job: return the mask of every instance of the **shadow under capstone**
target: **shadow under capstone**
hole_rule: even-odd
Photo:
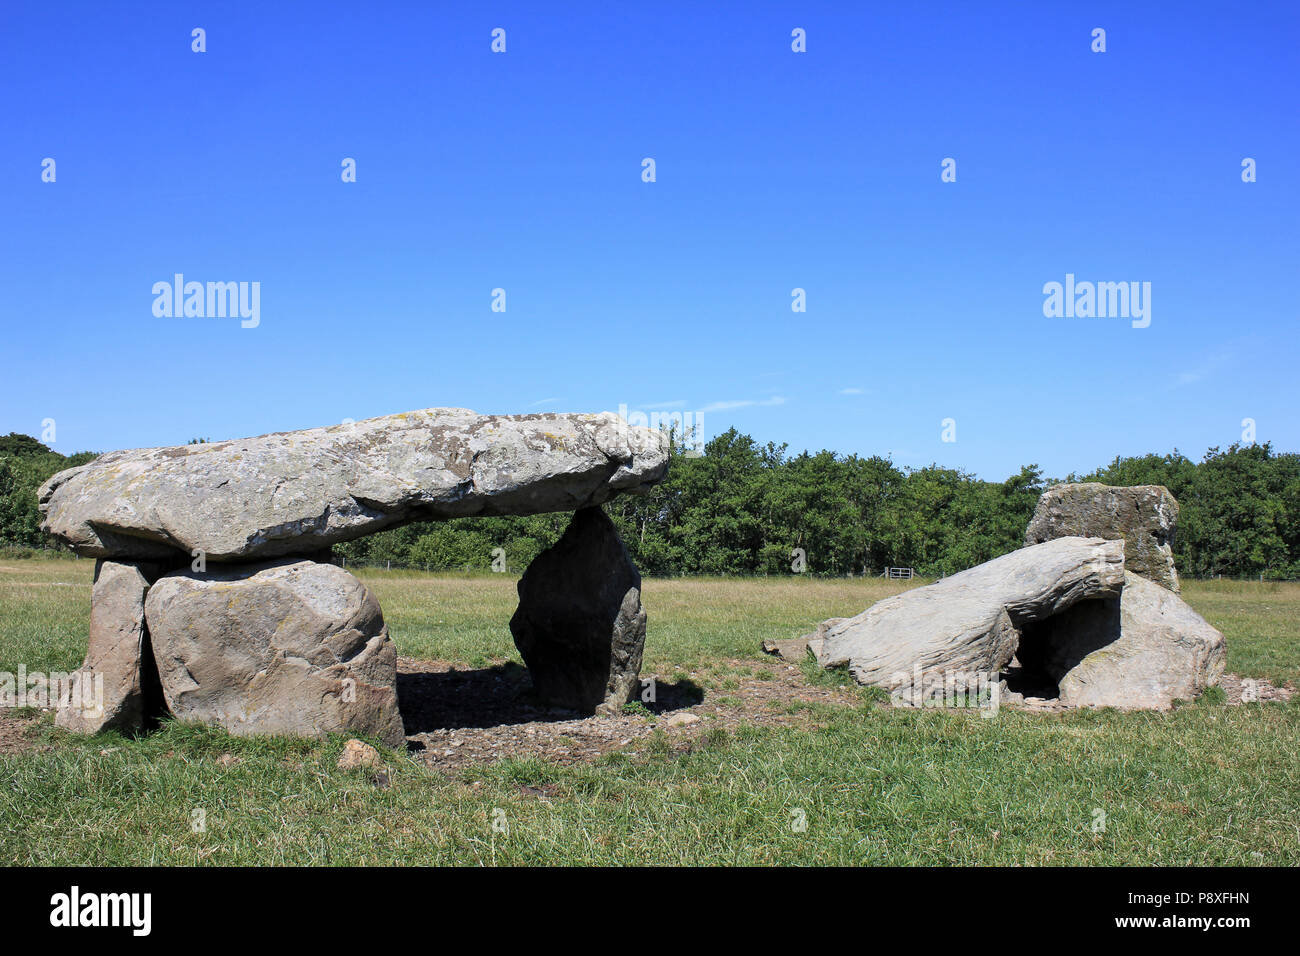
[[[549,706],[537,698],[528,671],[518,663],[510,662],[486,668],[398,672],[396,690],[407,737],[448,729],[480,729],[542,721],[581,719],[592,716],[590,712]],[[702,703],[704,690],[692,680],[684,679],[672,683],[656,680],[655,699],[643,705],[654,714],[665,714]]]

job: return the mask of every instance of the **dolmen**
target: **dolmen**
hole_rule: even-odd
[[[329,562],[331,545],[411,522],[574,511],[570,527],[555,545],[537,557],[519,582],[520,606],[510,626],[539,698],[552,705],[589,711],[616,709],[636,695],[646,626],[639,575],[600,504],[622,493],[642,493],[666,476],[668,443],[659,430],[631,427],[617,414],[484,416],[465,409],[434,408],[332,426],[222,442],[113,452],[53,476],[39,490],[44,529],[83,555],[96,558],[87,656],[76,680],[83,685],[56,714],[57,724],[75,732],[134,731],[167,712],[179,719],[219,725],[236,734],[366,734],[397,746],[405,735],[396,694],[396,652],[377,600],[356,577]]]
[[[1113,707],[1125,709],[1167,709],[1177,700],[1192,700],[1218,681],[1224,669],[1225,637],[1180,599],[1171,554],[1178,504],[1163,486],[1116,488],[1093,483],[1050,487],[1042,496],[1027,535],[1027,546],[939,581],[884,599],[853,618],[828,620],[804,640],[822,668],[846,667],[857,683],[884,688],[906,703],[938,699],[951,684],[998,687],[1003,703],[1041,702],[1056,707]]]

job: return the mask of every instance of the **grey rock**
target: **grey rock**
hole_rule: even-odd
[[[761,646],[765,653],[777,656],[788,662],[798,663],[808,659],[811,652],[809,637],[804,637],[781,640],[765,640]]]
[[[893,689],[914,682],[918,671],[924,680],[941,679],[942,671],[996,674],[1008,665],[1018,645],[1021,630],[1034,622],[1059,613],[1079,602],[1120,595],[1124,580],[1123,543],[1096,538],[1064,537],[1013,552],[929,585],[881,600],[862,613],[826,627],[818,660],[823,667],[846,666],[859,683]]]
[[[804,643],[805,649],[805,654],[810,654],[815,659],[819,659],[825,643],[825,638],[828,631],[846,620],[845,618],[831,618],[820,623],[815,631],[798,639]]]
[[[394,747],[404,740],[396,693],[396,653],[377,602],[360,581],[339,567],[307,561],[285,560],[257,565],[163,575],[147,593],[145,613],[167,706],[178,719],[217,724],[238,735],[275,734],[318,736],[338,732],[369,734]]]
[[[1065,536],[1083,536],[1125,540],[1125,566],[1128,571],[1138,574],[1177,593],[1180,589],[1172,551],[1179,510],[1178,502],[1166,488],[1157,485],[1112,486],[1091,482],[1055,485],[1043,493],[1025,535],[1025,544],[1030,545]]]
[[[44,529],[87,556],[151,558],[202,551],[211,562],[249,561],[314,552],[340,542],[413,521],[480,515],[521,515],[577,509],[604,502],[618,493],[643,491],[665,476],[668,461],[667,442],[660,430],[630,427],[616,414],[481,416],[464,409],[429,409],[346,424],[216,443],[113,452],[53,476],[39,490]]]
[[[1192,700],[1219,681],[1225,662],[1225,637],[1178,597],[1166,589],[1130,572],[1120,598],[1080,603],[1024,632],[1017,655],[1018,663],[1057,684],[1060,706],[1168,709],[1175,700]]]
[[[640,599],[641,578],[610,520],[599,508],[583,508],[576,513],[561,539],[531,562],[518,583],[519,605],[509,625],[539,697],[548,704],[590,712],[611,713],[637,697],[647,618]]]
[[[153,568],[100,560],[96,565],[92,595],[88,648],[83,666],[73,675],[72,698],[61,703],[56,715],[56,725],[73,732],[91,734],[110,728],[130,733],[142,728],[146,712],[146,681],[154,677],[145,620],[145,600]]]

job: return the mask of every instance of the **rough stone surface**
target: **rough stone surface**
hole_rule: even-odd
[[[815,632],[797,639],[805,644],[805,654],[811,654],[813,658],[819,659],[825,642],[826,632],[848,619],[842,618],[831,618],[820,623]]]
[[[75,686],[71,703],[81,706],[60,706],[56,716],[57,725],[73,732],[92,734],[108,728],[130,733],[142,728],[146,710],[146,667],[152,677],[152,657],[148,655],[148,640],[145,627],[145,598],[150,586],[146,573],[151,569],[125,563],[101,561],[96,564],[90,619],[88,651],[82,668],[74,675]],[[96,689],[101,678],[102,682],[102,703]]]
[[[87,556],[149,558],[201,550],[210,561],[246,561],[304,554],[405,522],[479,515],[521,515],[577,509],[603,502],[618,493],[641,491],[663,478],[668,462],[666,440],[659,430],[630,427],[616,414],[481,416],[466,409],[423,410],[334,426],[198,445],[111,452],[86,465],[55,474],[39,490],[44,529]]]
[[[1156,485],[1130,486],[1109,486],[1098,483],[1057,484],[1043,493],[1025,535],[1025,545],[1031,545],[1066,536],[1083,536],[1125,540],[1125,568],[1177,593],[1180,589],[1172,549],[1179,509],[1179,504],[1166,488]]]
[[[917,668],[924,675],[937,675],[943,671],[999,673],[1010,661],[1018,645],[1021,631],[1032,623],[1058,613],[1081,601],[1120,596],[1124,580],[1123,543],[1095,538],[1065,537],[1018,550],[932,584],[881,600],[861,614],[825,628],[818,662],[825,667],[847,665],[857,682],[892,689],[912,681]]]
[[[809,636],[784,640],[765,640],[762,645],[762,649],[766,653],[777,656],[789,662],[798,663],[807,659],[811,653]]]
[[[337,762],[337,768],[346,770],[362,768],[375,769],[382,766],[382,759],[378,750],[369,744],[354,738],[347,741]]]
[[[613,712],[637,696],[647,616],[640,600],[641,579],[611,521],[599,508],[583,508],[576,513],[561,539],[530,563],[518,585],[520,604],[509,625],[539,697],[550,704],[584,711]]]
[[[396,693],[396,654],[377,602],[360,581],[338,566],[286,560],[251,566],[163,575],[149,591],[144,609],[167,705],[177,718],[221,725],[236,735],[277,734],[320,736],[336,731],[369,734],[394,747],[404,740]]]
[[[1192,700],[1218,681],[1224,670],[1225,642],[1223,635],[1172,592],[1130,572],[1120,598],[1080,603],[1024,632],[1016,659],[1059,684],[1059,702],[1062,706],[1167,709],[1174,700]]]

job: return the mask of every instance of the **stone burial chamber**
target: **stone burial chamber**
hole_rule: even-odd
[[[396,746],[405,736],[396,693],[396,652],[377,600],[356,577],[327,562],[330,545],[415,521],[574,511],[566,534],[529,566],[519,584],[520,607],[509,625],[540,697],[553,705],[590,712],[620,707],[635,696],[646,630],[639,575],[600,504],[619,494],[644,492],[667,474],[668,440],[656,429],[631,427],[616,414],[484,416],[463,409],[435,408],[327,427],[215,443],[113,452],[53,476],[39,490],[44,529],[96,563],[87,657],[76,680],[102,689],[102,694],[75,693],[56,715],[57,724],[75,732],[137,731],[163,715],[222,726],[234,734],[368,734]]]
[[[1027,535],[1027,546],[937,582],[884,599],[853,618],[830,619],[802,641],[822,667],[846,667],[858,683],[927,696],[957,674],[968,684],[977,675],[989,675],[1006,703],[1039,700],[1055,706],[1166,709],[1176,700],[1191,700],[1218,682],[1224,668],[1225,638],[1178,596],[1171,546],[1179,506],[1166,489],[1156,486],[1128,488],[1088,484],[1056,486],[1044,492]]]

